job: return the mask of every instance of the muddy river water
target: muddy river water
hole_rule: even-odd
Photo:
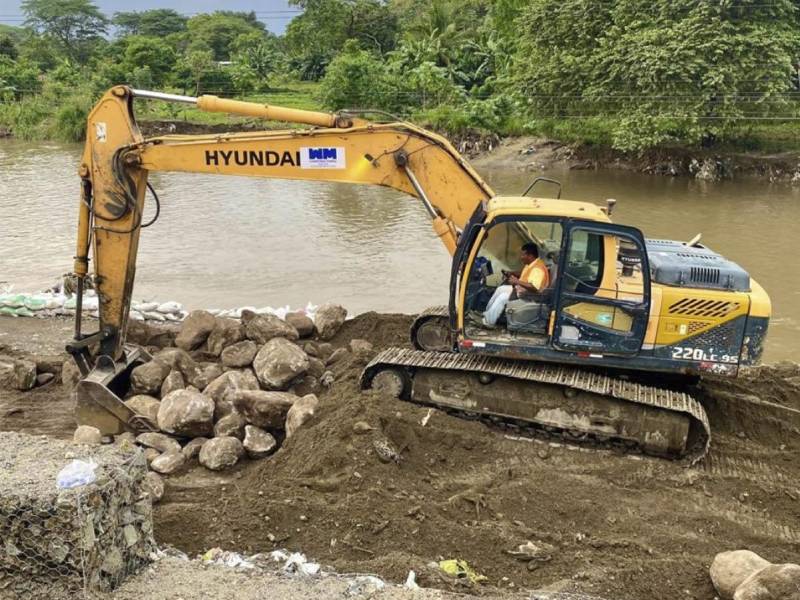
[[[150,178],[162,200],[161,219],[141,235],[135,298],[180,301],[189,307],[290,306],[336,301],[354,311],[414,312],[445,301],[450,258],[433,234],[421,204],[391,190],[334,184],[163,173]],[[714,183],[617,171],[583,171],[556,169],[540,173],[561,180],[566,198],[602,203],[610,196],[619,200],[614,220],[642,228],[648,237],[686,240],[701,232],[705,244],[744,266],[771,294],[774,314],[768,341],[766,360],[799,359],[797,338],[800,333],[800,265],[798,241],[800,230],[800,187],[753,179]],[[0,280],[20,291],[35,291],[50,285],[71,269],[77,215],[79,146],[0,140]],[[535,174],[513,169],[481,169],[479,161],[476,166],[498,194],[519,195]]]

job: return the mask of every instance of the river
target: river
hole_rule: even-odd
[[[387,189],[334,184],[181,174],[156,174],[150,178],[162,201],[159,221],[141,234],[135,299],[177,300],[188,307],[291,306],[336,301],[356,313],[367,311],[412,312],[446,301],[449,257],[433,234],[426,214],[419,202]],[[539,173],[562,181],[565,198],[603,203],[609,196],[618,200],[614,221],[641,227],[648,237],[686,240],[701,232],[705,244],[745,267],[770,292],[774,311],[765,360],[798,360],[796,340],[800,330],[800,267],[795,256],[800,220],[800,188],[753,179],[715,183],[611,170],[593,171],[554,169]],[[81,146],[0,140],[0,279],[20,291],[34,291],[52,285],[61,274],[71,271],[78,203],[78,163]],[[483,173],[497,194],[518,195],[536,174],[495,168]]]

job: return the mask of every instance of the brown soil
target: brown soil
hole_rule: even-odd
[[[215,546],[247,553],[283,547],[300,551],[343,572],[372,572],[393,581],[404,581],[409,569],[416,570],[423,585],[451,586],[429,563],[444,558],[462,558],[489,578],[488,589],[541,589],[591,594],[611,599],[674,598],[714,598],[707,570],[716,552],[747,547],[774,562],[794,561],[800,548],[800,461],[800,368],[789,364],[754,370],[735,382],[705,382],[698,393],[709,411],[713,433],[712,452],[703,464],[693,468],[664,460],[512,438],[482,425],[433,411],[425,426],[428,409],[358,390],[358,377],[363,363],[351,358],[336,364],[336,384],[322,395],[318,414],[270,459],[245,463],[222,475],[198,468],[167,480],[167,494],[155,513],[157,539],[194,554]],[[72,431],[70,400],[44,388],[26,394],[1,392],[0,416],[21,406],[27,416],[11,422],[1,416],[0,429],[44,431],[62,437]],[[353,338],[367,338],[377,349],[406,343],[411,316],[369,314],[348,321],[333,343],[343,347]],[[527,541],[550,545],[549,560],[526,563],[506,553]],[[399,463],[379,461],[373,444],[387,440],[401,455]],[[354,432],[355,422],[366,422],[372,429],[363,434]],[[36,420],[50,414],[50,424],[43,427]]]

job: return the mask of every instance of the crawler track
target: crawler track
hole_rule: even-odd
[[[574,392],[586,392],[592,398],[610,405],[603,408],[612,415],[627,411],[634,415],[640,410],[661,419],[682,415],[690,419],[685,447],[676,458],[687,458],[692,464],[703,458],[708,451],[710,440],[710,428],[705,410],[697,401],[686,393],[635,383],[606,375],[565,366],[559,366],[527,361],[516,361],[494,357],[414,350],[403,348],[390,348],[377,355],[365,368],[361,377],[361,387],[368,388],[378,373],[390,369],[402,369],[411,380],[420,375],[433,373],[434,377],[445,377],[455,374],[483,377],[493,377],[535,384],[544,384],[549,389],[560,389],[565,395],[565,405]],[[485,406],[483,400],[471,402],[471,406],[458,406],[449,401],[439,402],[435,393],[431,392],[421,397],[405,392],[405,396],[417,403],[438,406],[447,410],[462,410],[467,414],[518,427],[522,422],[551,431],[560,429],[550,421],[540,421],[535,410],[521,416],[513,410],[502,410],[503,398],[495,399],[491,407]],[[620,435],[619,438],[629,442],[634,438],[640,441],[644,452],[663,455],[661,452],[648,452],[648,445],[653,435],[644,424],[643,430],[630,435]],[[590,427],[576,427],[579,431],[604,440],[617,438],[607,427],[596,437]],[[529,396],[531,406],[536,403],[536,386]],[[570,435],[574,427],[562,427],[562,431]],[[586,403],[586,413],[593,409]],[[627,428],[627,421],[620,430]]]

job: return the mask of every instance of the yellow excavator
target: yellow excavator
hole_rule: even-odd
[[[612,200],[604,206],[565,200],[550,198],[528,196],[537,183],[558,183],[538,177],[520,197],[499,197],[445,138],[404,121],[378,122],[364,119],[370,113],[305,111],[206,96],[194,98],[117,86],[107,92],[91,111],[80,169],[81,191],[75,273],[78,282],[75,335],[68,347],[83,375],[77,389],[77,421],[98,426],[105,434],[152,429],[155,425],[122,403],[131,368],[150,358],[140,348],[125,344],[140,232],[150,224],[143,216],[147,188],[159,203],[147,179],[150,172],[186,172],[380,185],[399,190],[420,201],[429,215],[435,232],[453,258],[447,305],[426,310],[413,322],[410,347],[385,349],[362,371],[361,386],[379,388],[393,396],[520,430],[535,429],[570,439],[633,447],[650,454],[694,460],[706,454],[711,434],[704,408],[686,392],[685,379],[708,373],[734,377],[741,366],[755,364],[762,354],[771,308],[768,295],[742,268],[694,240],[688,242],[648,239],[636,228],[611,223]],[[143,137],[135,121],[133,107],[136,98],[190,104],[202,110],[305,125],[299,128],[240,133]],[[532,245],[550,273],[547,289],[515,291],[498,320],[490,324],[482,315],[509,271],[519,270],[519,248]],[[99,331],[87,335],[82,332],[81,307],[84,283],[89,273],[90,248],[94,258],[94,283],[99,299]]]

